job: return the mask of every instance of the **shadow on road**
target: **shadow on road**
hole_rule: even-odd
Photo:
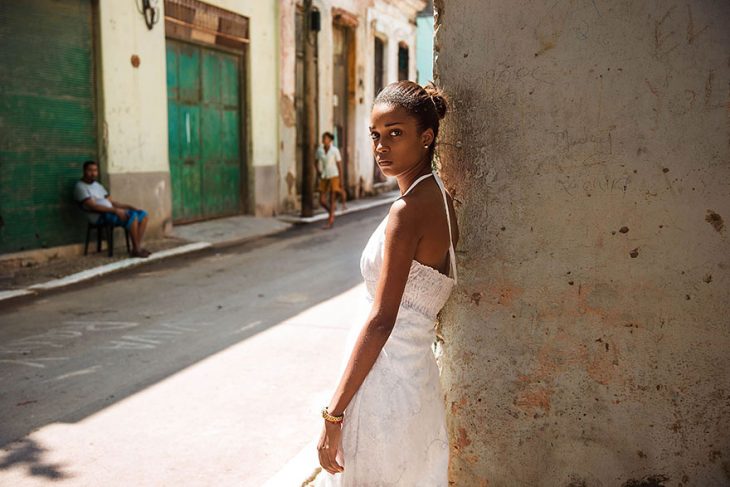
[[[76,423],[225,349],[250,338],[361,283],[359,253],[386,210],[381,208],[338,218],[335,229],[324,233],[317,225],[297,227],[279,235],[235,247],[158,263],[67,290],[24,302],[13,309],[0,309],[0,406],[0,471],[24,466],[32,476],[50,479],[66,479],[63,466],[43,459],[48,450],[27,436],[32,432],[52,423]]]
[[[42,477],[51,480],[61,480],[70,476],[62,471],[63,466],[58,464],[47,463],[42,459],[47,450],[36,442],[29,439],[25,439],[15,443],[12,450],[5,455],[0,462],[0,470],[4,470],[21,466],[26,466],[30,475],[37,477]]]

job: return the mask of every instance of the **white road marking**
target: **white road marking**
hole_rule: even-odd
[[[47,366],[41,362],[54,361],[69,360],[69,357],[48,357],[44,358],[35,358],[26,360],[12,359],[0,359],[0,363],[7,363],[19,365],[23,365],[36,368],[44,368]]]
[[[96,372],[102,365],[95,365],[95,366],[64,374],[44,382],[57,381],[67,379],[73,377],[90,374]]]
[[[232,333],[235,334],[239,334],[257,326],[261,324],[263,322],[260,320],[258,320],[243,326],[238,330]]]

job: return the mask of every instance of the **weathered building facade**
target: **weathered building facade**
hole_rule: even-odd
[[[453,102],[442,131],[441,157],[444,179],[456,198],[461,232],[458,254],[460,284],[441,318],[444,342],[443,369],[452,444],[451,481],[457,486],[717,486],[730,484],[730,325],[730,250],[727,221],[730,216],[730,66],[728,62],[730,6],[727,2],[527,2],[467,0],[459,2],[436,0],[436,77]]]
[[[172,225],[237,214],[268,216],[299,208],[303,159],[302,118],[302,45],[304,22],[300,3],[290,0],[243,1],[227,0],[169,0],[154,2],[146,18],[136,3],[107,0],[32,1],[3,3],[0,60],[3,87],[0,121],[4,143],[0,160],[0,255],[50,247],[76,253],[85,234],[85,219],[72,199],[72,188],[87,158],[100,161],[101,179],[114,198],[145,208],[151,214],[150,233],[168,233]],[[344,180],[351,198],[373,191],[373,184],[384,180],[373,163],[366,125],[375,93],[386,84],[397,79],[416,79],[416,15],[427,3],[423,0],[339,0],[314,2],[321,18],[317,41],[317,132],[332,131],[345,159]],[[37,28],[27,29],[29,18]]]
[[[115,128],[109,130],[106,162],[111,185],[135,187],[138,197],[151,208],[160,207],[157,200],[148,200],[156,187],[169,201],[164,220],[179,223],[240,213],[271,215],[276,209],[274,196],[277,155],[275,148],[277,101],[274,95],[277,77],[276,55],[277,47],[276,2],[272,1],[259,2],[168,0],[159,4],[160,22],[148,31],[135,6],[117,2],[100,2],[100,26],[102,41],[102,57],[111,59],[102,66],[101,75],[104,80],[105,105],[119,108],[106,110],[105,116]],[[127,59],[137,49],[147,49],[149,53],[136,69]],[[160,175],[142,182],[135,173],[149,173],[153,167]],[[144,107],[149,113],[128,110],[131,103]],[[145,148],[156,151],[146,158],[136,152]]]
[[[315,0],[313,4],[320,20],[320,29],[316,35],[317,93],[317,121],[316,133],[332,132],[343,155],[345,174],[343,180],[351,198],[373,191],[373,183],[385,181],[378,173],[373,161],[367,127],[370,111],[375,94],[386,84],[399,79],[416,79],[416,15],[427,3],[421,0],[394,1],[378,0]],[[302,135],[303,119],[303,48],[305,23],[301,3],[293,0],[282,0],[280,6],[280,32],[281,46],[280,69],[281,89],[280,136],[280,204],[282,208],[299,208],[300,203],[305,144]]]
[[[3,87],[1,116],[3,147],[0,162],[0,254],[49,247],[78,247],[85,234],[84,218],[72,198],[73,183],[80,177],[83,160],[99,160],[103,182],[114,198],[145,208],[151,213],[150,232],[159,234],[170,229],[172,224],[236,214],[273,215],[277,210],[278,161],[278,41],[277,2],[169,0],[152,3],[155,10],[148,12],[149,27],[135,2],[72,0],[65,2],[34,0],[3,3],[0,59]]]

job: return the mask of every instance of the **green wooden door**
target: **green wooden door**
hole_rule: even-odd
[[[240,96],[240,60],[237,56],[191,44],[167,39],[167,54],[168,119],[170,164],[173,198],[173,217],[176,222],[182,222],[241,213],[242,207]]]
[[[0,1],[0,253],[4,253],[81,242],[85,236],[86,220],[72,199],[74,182],[82,176],[82,161],[97,158],[97,136],[93,55],[92,9],[90,0],[27,0],[22,1]]]

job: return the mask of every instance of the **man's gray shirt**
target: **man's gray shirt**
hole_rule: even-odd
[[[74,199],[80,203],[89,198],[95,203],[105,207],[114,208],[111,202],[108,198],[108,193],[104,187],[99,182],[95,181],[93,183],[89,184],[80,179],[76,184],[74,190]],[[91,212],[86,212],[88,218],[91,223],[96,223],[100,217],[99,213]]]

